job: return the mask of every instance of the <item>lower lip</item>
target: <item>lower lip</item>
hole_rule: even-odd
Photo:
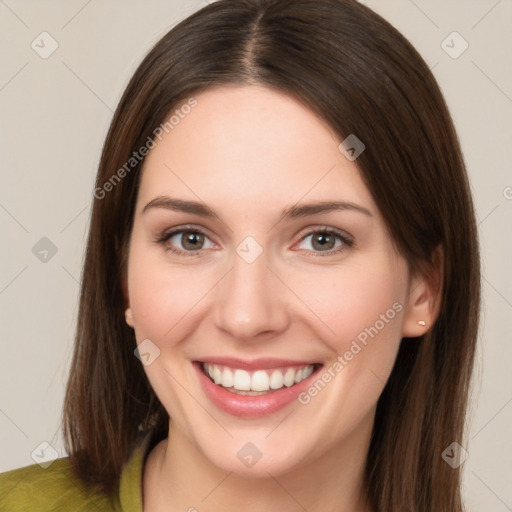
[[[210,378],[206,376],[202,369],[202,363],[198,362],[192,363],[198,374],[202,386],[206,394],[209,398],[217,407],[225,412],[235,416],[244,417],[260,417],[272,414],[284,408],[296,399],[301,392],[305,391],[316,376],[321,366],[314,371],[309,377],[297,384],[288,388],[284,387],[279,390],[271,392],[266,395],[251,396],[247,395],[241,395],[228,391],[221,386],[214,383]]]

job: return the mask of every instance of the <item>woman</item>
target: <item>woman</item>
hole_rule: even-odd
[[[460,468],[468,388],[472,372],[480,301],[479,259],[475,218],[463,159],[450,115],[430,69],[402,35],[371,10],[351,0],[221,0],[190,16],[164,36],[138,68],[121,100],[108,134],[98,172],[82,284],[75,350],[63,412],[63,428],[69,457],[57,460],[45,471],[35,465],[3,474],[1,502],[9,509],[67,510],[94,505],[101,510],[243,510],[461,511]]]

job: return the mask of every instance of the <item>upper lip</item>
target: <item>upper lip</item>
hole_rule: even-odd
[[[244,360],[239,358],[227,357],[217,357],[208,357],[202,358],[197,362],[227,366],[232,368],[248,370],[268,369],[284,367],[303,366],[319,364],[318,362],[310,361],[302,361],[286,359],[270,358],[260,358],[252,360]]]

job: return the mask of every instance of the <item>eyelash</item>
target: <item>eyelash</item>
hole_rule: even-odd
[[[334,228],[322,227],[308,232],[300,239],[300,243],[309,236],[316,234],[325,234],[334,235],[344,243],[336,249],[332,249],[325,251],[312,251],[315,257],[323,257],[335,255],[354,246],[355,243],[353,239],[348,237],[340,231]],[[176,235],[189,232],[202,234],[204,236],[209,238],[207,234],[200,228],[193,226],[185,226],[167,233],[163,233],[162,235],[156,238],[155,242],[164,246],[165,250],[181,256],[188,256],[195,257],[201,255],[201,249],[194,251],[186,251],[165,245],[169,239]]]

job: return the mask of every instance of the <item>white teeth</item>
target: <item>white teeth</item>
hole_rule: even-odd
[[[255,372],[252,376],[251,381],[251,389],[255,391],[265,391],[269,390],[269,383],[270,379],[266,372],[261,370]]]
[[[203,368],[205,372],[215,383],[223,387],[240,391],[250,391],[261,392],[280,389],[285,386],[290,387],[302,381],[310,376],[314,370],[314,365],[310,365],[300,368],[290,367],[283,373],[282,369],[266,370],[258,370],[250,374],[248,371],[240,369],[232,369],[228,367],[213,364],[203,363]]]
[[[234,373],[233,386],[235,389],[249,391],[251,388],[251,378],[248,372],[244,370],[237,369]]]
[[[222,383],[221,381],[222,386],[227,388],[232,387],[233,387],[234,377],[233,372],[228,368],[224,368],[224,370],[222,373]]]
[[[295,372],[291,367],[290,369],[288,369],[284,376],[283,381],[284,385],[288,387],[290,387],[294,384]]]
[[[214,381],[216,384],[220,384],[222,381],[222,373],[219,368],[218,366],[214,366],[213,369],[213,377]]]
[[[273,389],[279,389],[283,387],[283,376],[282,372],[278,370],[274,370],[271,375],[270,380],[270,388]]]
[[[302,380],[304,380],[310,376],[313,372],[314,369],[313,366],[307,366],[303,371]]]

